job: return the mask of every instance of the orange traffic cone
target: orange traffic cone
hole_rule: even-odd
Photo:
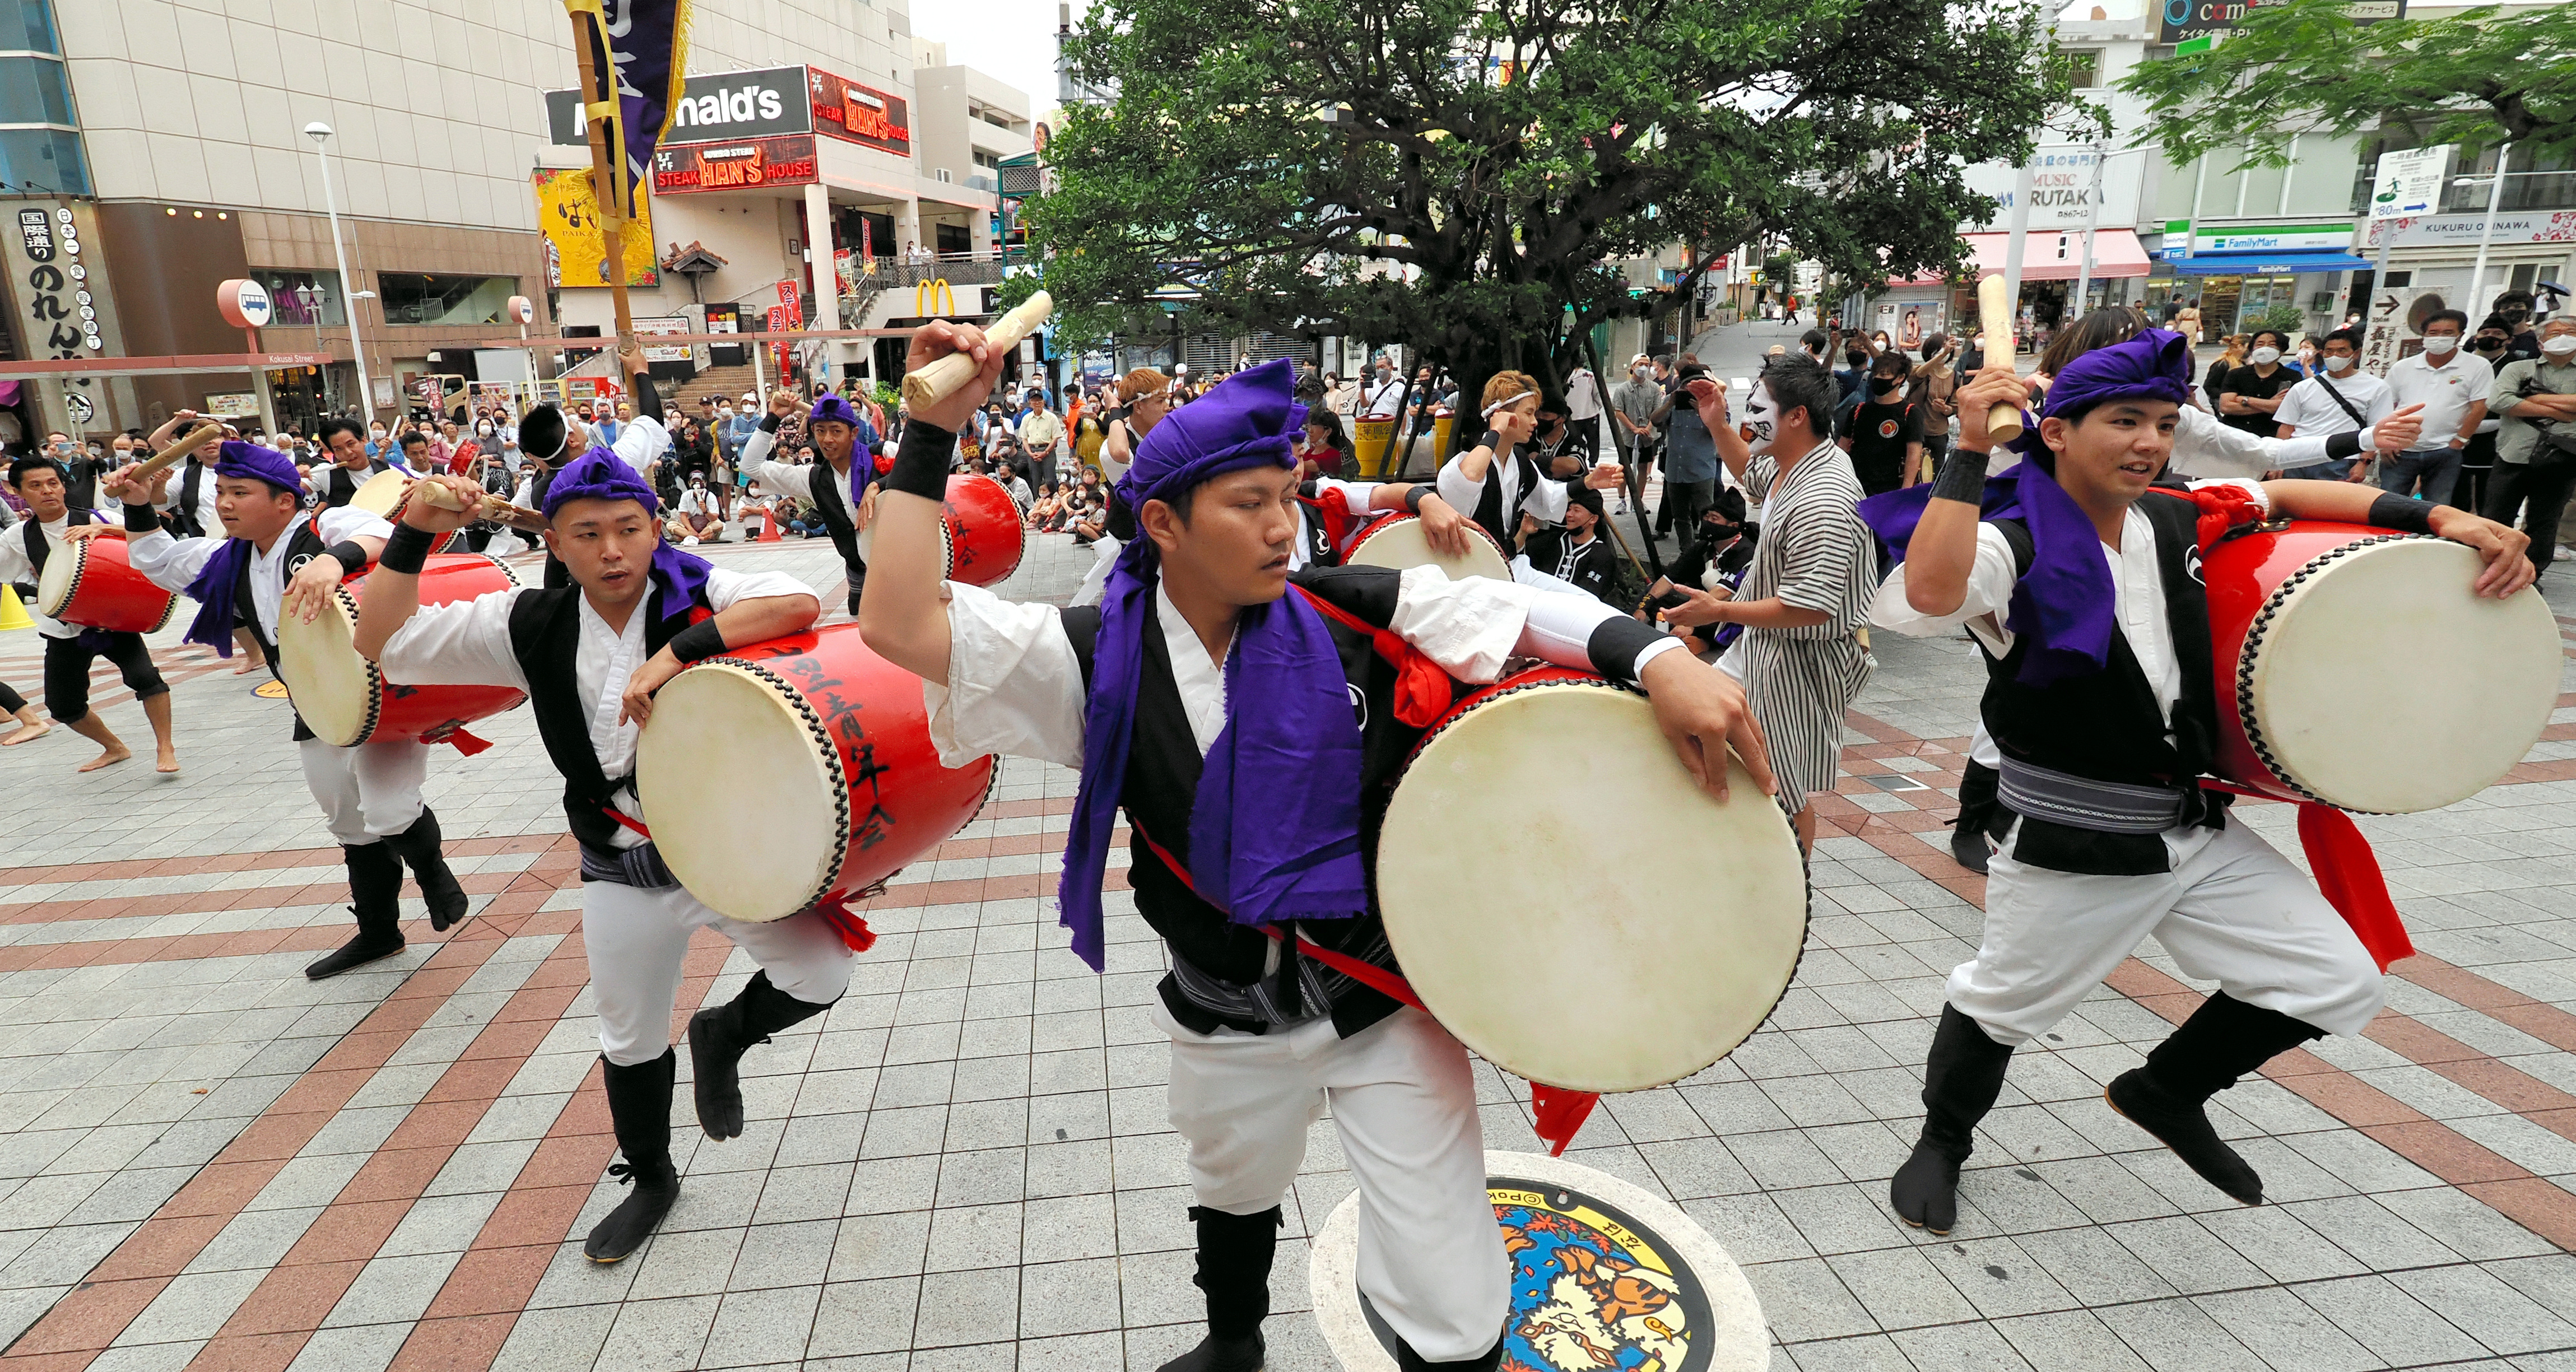
[[[771,542],[782,541],[774,508],[764,506],[763,513],[764,527],[758,541]]]

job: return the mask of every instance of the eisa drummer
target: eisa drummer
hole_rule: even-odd
[[[177,773],[169,689],[153,663],[141,633],[114,632],[56,620],[42,614],[35,591],[51,558],[71,555],[71,545],[88,538],[119,536],[119,529],[98,519],[94,511],[70,505],[61,467],[49,458],[25,457],[11,462],[8,477],[11,487],[28,506],[28,518],[0,532],[0,582],[15,584],[44,641],[43,678],[48,714],[102,747],[102,753],[76,770],[88,773],[129,759],[132,753],[89,705],[91,669],[98,657],[108,658],[143,707],[156,736],[158,772]]]
[[[865,422],[847,399],[833,393],[815,401],[807,417],[806,431],[812,438],[820,460],[807,466],[771,461],[779,430],[797,408],[793,396],[783,390],[774,393],[758,429],[744,443],[738,461],[764,489],[809,501],[843,560],[847,612],[856,615],[868,567],[858,550],[857,533],[868,525],[874,508],[871,461],[856,441]]]
[[[1944,1233],[1955,1223],[1957,1180],[1976,1125],[1996,1100],[2011,1051],[2052,1026],[2151,934],[2187,975],[2221,983],[2193,1015],[2105,1092],[2110,1106],[2169,1146],[2201,1177],[2244,1205],[2261,1202],[2261,1179],[2209,1124],[2205,1102],[2281,1052],[2329,1034],[2358,1034],[2383,1003],[2380,972],[2358,936],[2311,882],[2196,783],[2211,766],[2216,728],[2209,609],[2198,550],[2222,529],[2269,518],[2339,521],[2442,536],[2473,547],[2485,561],[2475,591],[2504,598],[2531,581],[2523,535],[2469,514],[2336,481],[2213,482],[2157,488],[2188,393],[2189,347],[2179,334],[2153,329],[2075,358],[2058,373],[2007,502],[1985,492],[1989,411],[2026,393],[2007,358],[1987,367],[1959,398],[1963,435],[1938,475],[1900,568],[1878,592],[1874,622],[1916,636],[1972,631],[1990,670],[1981,716],[2002,752],[2002,825],[1995,829],[1981,948],[1953,971],[1927,1064],[1922,1138],[1891,1184],[1892,1205],[1904,1221]]]
[[[115,478],[125,511],[134,568],[164,589],[189,596],[201,606],[185,637],[229,656],[241,630],[247,630],[273,673],[277,666],[280,625],[288,614],[310,619],[343,580],[380,554],[392,528],[376,515],[350,505],[299,517],[302,480],[289,457],[270,449],[229,439],[222,443],[213,473],[221,535],[177,539],[153,522],[151,506],[174,474],[165,469],[143,490],[127,471]],[[399,952],[406,944],[399,928],[399,895],[405,863],[411,867],[438,931],[465,917],[470,899],[444,860],[438,819],[422,800],[429,745],[402,739],[340,748],[315,737],[299,714],[292,732],[309,790],[344,856],[357,932],[343,946],[306,967],[306,976],[320,980]]]
[[[613,451],[596,447],[554,474],[545,497],[549,550],[568,568],[571,588],[501,590],[455,604],[421,607],[419,572],[435,535],[462,527],[477,516],[411,501],[366,586],[354,641],[393,681],[424,685],[497,685],[527,692],[546,753],[566,779],[565,810],[582,855],[583,934],[599,1019],[606,1090],[623,1165],[611,1170],[636,1188],[589,1233],[584,1252],[596,1262],[617,1262],[648,1239],[679,1194],[678,1176],[667,1146],[675,1067],[668,1026],[691,931],[710,927],[750,953],[761,968],[734,1002],[693,1016],[689,1031],[698,1119],[711,1139],[735,1138],[744,1126],[736,1062],[749,1046],[827,1009],[849,984],[849,950],[821,915],[809,909],[771,923],[742,923],[718,916],[677,883],[650,841],[632,783],[637,737],[655,690],[688,662],[810,627],[821,611],[817,597],[792,575],[727,571],[662,542],[657,496],[637,471]],[[470,478],[437,476],[472,511],[482,491]]]
[[[1360,1194],[1358,1284],[1405,1345],[1400,1366],[1495,1367],[1508,1300],[1508,1268],[1486,1189],[1481,1136],[1466,1052],[1438,1023],[1330,967],[1331,958],[1394,964],[1365,879],[1392,776],[1459,680],[1494,681],[1507,655],[1530,655],[1650,686],[1656,718],[1692,773],[1719,790],[1729,741],[1767,787],[1760,743],[1737,687],[1646,627],[1592,600],[1477,577],[1451,583],[1437,568],[1290,568],[1294,534],[1291,363],[1275,361],[1232,376],[1152,428],[1121,483],[1138,520],[1097,609],[1008,603],[977,587],[939,581],[937,518],[950,445],[1005,361],[974,328],[934,322],[913,335],[911,369],[960,350],[978,354],[982,374],[956,394],[915,409],[878,505],[875,563],[860,615],[868,646],[924,679],[933,742],[951,765],[988,752],[1036,757],[1083,770],[1059,894],[1074,951],[1097,969],[1103,962],[1102,878],[1114,813],[1123,804],[1134,834],[1131,879],[1140,911],[1171,951],[1154,1014],[1171,1041],[1170,1118],[1190,1145],[1198,1262],[1210,1334],[1166,1372],[1245,1372],[1260,1367],[1274,1242],[1310,1125],[1329,1103]]]

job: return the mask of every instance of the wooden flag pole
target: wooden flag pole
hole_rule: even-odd
[[[624,214],[617,192],[619,171],[613,164],[602,116],[593,106],[606,104],[613,119],[617,97],[613,81],[603,85],[594,63],[589,12],[577,8],[570,14],[581,84],[587,140],[593,160],[592,178],[595,210],[602,233],[605,271],[612,296],[616,341],[615,352],[621,355],[631,349],[632,325],[623,255]],[[592,101],[594,92],[606,92],[604,101]]]

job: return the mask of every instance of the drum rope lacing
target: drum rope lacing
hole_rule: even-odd
[[[357,654],[364,673],[365,716],[361,728],[346,746],[355,746],[369,742],[379,724],[386,683],[378,662]],[[359,603],[344,584],[333,588],[333,593],[346,613],[350,624],[354,626],[361,612]]]
[[[2312,802],[2332,804],[2297,782],[2273,754],[2263,734],[2253,695],[2254,678],[2265,632],[2301,585],[2322,572],[2328,564],[2362,549],[2395,542],[2433,538],[2430,534],[2392,533],[2359,538],[2323,552],[2298,568],[2267,596],[2265,604],[2249,624],[2236,666],[2237,719],[2257,759],[2277,782]]]
[[[57,617],[60,609],[68,607],[76,601],[82,579],[86,570],[86,539],[64,551],[72,558],[64,596],[51,608],[39,607],[39,611],[50,617]]]

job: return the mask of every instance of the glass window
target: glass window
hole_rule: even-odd
[[[2099,70],[2102,54],[2100,50],[2077,49],[2061,51],[2059,55],[2068,73],[2071,87],[2078,89],[2091,89],[2099,86]]]
[[[345,326],[346,320],[338,272],[254,268],[254,275],[270,292],[275,325],[300,328]]]
[[[72,125],[76,123],[63,64],[54,58],[22,57],[0,57],[0,124],[45,124]]]
[[[78,133],[68,131],[37,129],[0,129],[0,181],[16,191],[86,196],[92,193]]]
[[[60,51],[51,16],[49,0],[0,0],[0,51],[22,50],[53,53]]]
[[[502,323],[508,299],[518,291],[518,278],[438,275],[378,272],[377,282],[386,319],[389,324],[465,325]]]

